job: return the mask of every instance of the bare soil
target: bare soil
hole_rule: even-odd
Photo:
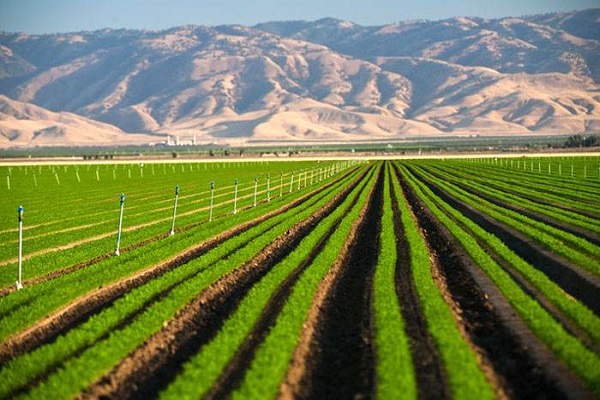
[[[280,387],[280,398],[287,399],[309,398],[316,392],[322,393],[328,391],[327,386],[332,385],[322,378],[319,383],[326,387],[316,388],[313,379],[314,371],[317,365],[318,354],[322,349],[320,336],[322,332],[321,322],[326,316],[323,312],[332,295],[342,275],[349,267],[348,261],[358,241],[357,237],[360,227],[365,225],[365,219],[371,204],[375,191],[375,186],[371,191],[367,202],[361,211],[358,219],[354,222],[350,232],[337,260],[326,275],[318,289],[307,318],[305,322],[285,380]],[[362,357],[358,355],[361,360],[371,364],[366,366],[363,361],[359,370],[354,369],[353,374],[362,375],[362,385],[372,392],[373,387],[371,375],[373,371],[371,350],[370,345],[371,340],[368,332],[364,332],[366,319],[358,330],[365,334],[365,341],[359,345],[358,352],[354,348],[355,358],[362,350],[367,350]],[[320,371],[321,375],[327,371]],[[350,382],[343,382],[343,386]],[[372,324],[369,318],[368,325]],[[338,346],[339,342],[333,345]],[[369,348],[364,347],[368,344]]]
[[[364,216],[358,226],[347,253],[344,257],[338,273],[319,307],[320,311],[316,323],[311,349],[304,361],[307,365],[299,386],[304,389],[297,397],[326,399],[341,398],[369,398],[374,396],[375,390],[374,364],[371,311],[372,278],[378,255],[380,223],[382,205],[383,169],[381,168],[374,188],[364,211]]]

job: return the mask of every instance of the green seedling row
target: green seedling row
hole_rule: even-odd
[[[110,257],[88,267],[80,269],[68,274],[34,285],[26,290],[14,292],[6,296],[0,297],[0,313],[3,317],[3,323],[0,327],[0,340],[5,340],[9,335],[18,331],[34,321],[69,303],[88,292],[117,281],[139,271],[170,259],[176,254],[182,253],[196,246],[203,241],[252,219],[261,217],[270,210],[274,210],[303,195],[301,192],[294,192],[280,199],[267,203],[264,208],[252,208],[245,212],[219,219],[167,238],[149,243],[144,246],[123,253],[118,257]]]
[[[401,239],[396,238],[391,192],[390,163],[386,163],[386,170],[384,184],[384,193],[381,223],[379,254],[373,280],[374,338],[374,346],[376,362],[377,392],[377,397],[382,399],[391,398],[417,399],[417,387],[416,378],[413,366],[414,362],[410,349],[410,343],[405,331],[405,324],[402,317],[400,304],[396,290],[395,276],[398,265],[398,254],[396,241]]]
[[[67,397],[75,394],[93,381],[99,373],[107,369],[163,325],[159,322],[167,320],[193,296],[234,268],[250,259],[254,254],[288,229],[293,224],[311,215],[314,209],[322,206],[336,190],[332,190],[306,205],[277,216],[229,240],[200,258],[170,272],[133,291],[78,328],[71,330],[65,337],[11,362],[2,372],[5,382],[17,383],[19,377],[21,384],[28,382],[41,374],[47,374],[47,370],[56,369],[56,363],[60,363],[61,369],[47,378],[44,383],[32,389],[29,395],[47,397]],[[166,295],[153,302],[129,323],[122,323],[129,319],[128,315],[140,313],[135,307],[146,303],[169,287]],[[74,376],[78,377],[79,386],[68,384]],[[28,369],[30,375],[26,375],[19,367]],[[39,367],[31,371],[32,362]],[[57,360],[57,355],[62,355],[61,359]]]
[[[462,217],[460,220],[460,226],[464,229],[468,230],[472,235],[484,243],[509,265],[517,271],[547,299],[589,336],[597,346],[600,342],[600,319],[590,310],[580,302],[568,297],[560,287],[543,273],[525,261],[511,250],[499,239],[491,233],[486,231],[469,219]]]
[[[449,182],[437,180],[436,185],[461,201],[491,217],[513,228],[531,238],[543,246],[568,259],[580,267],[600,276],[600,248],[572,234],[534,220],[517,212],[500,207],[482,198],[464,191]],[[421,169],[419,173],[430,182],[435,178]]]
[[[288,369],[304,323],[316,292],[323,279],[338,258],[354,223],[365,206],[369,194],[375,182],[377,173],[370,177],[366,187],[360,194],[358,200],[341,221],[333,233],[328,239],[322,251],[318,254],[299,278],[265,340],[258,346],[251,364],[246,373],[239,389],[234,392],[232,397],[236,399],[256,399],[273,398],[277,395],[280,384],[283,380]]]
[[[224,324],[218,335],[187,363],[183,366],[183,371],[171,385],[161,394],[161,398],[200,398],[206,396],[235,354],[237,350],[250,335],[260,316],[275,292],[283,283],[307,258],[320,241],[326,239],[329,231],[338,224],[365,186],[366,179],[361,183],[336,210],[321,221],[310,234],[305,237],[292,253],[275,265],[261,281],[254,285],[242,301],[236,311]],[[190,380],[196,383],[189,386]]]
[[[295,394],[301,346],[310,335],[314,314],[321,312],[324,295],[328,311],[339,299],[324,292],[343,271],[331,268],[360,268],[339,263],[354,259],[360,248],[348,247],[350,234],[370,206],[381,204],[380,221],[371,227],[379,245],[368,265],[376,266],[366,288],[369,317],[367,345],[372,362],[363,373],[373,377],[370,398],[414,398],[428,397],[414,340],[426,340],[448,396],[459,399],[489,399],[520,388],[508,381],[505,389],[501,370],[471,331],[468,304],[457,300],[446,270],[438,268],[444,250],[421,225],[421,206],[457,240],[449,245],[481,269],[515,313],[510,318],[521,319],[548,356],[568,368],[593,397],[600,395],[600,317],[584,305],[586,299],[569,297],[561,286],[516,253],[515,249],[462,213],[459,203],[506,227],[595,280],[600,274],[600,248],[591,237],[600,233],[600,157],[480,158],[378,161],[193,162],[0,166],[0,258],[0,398],[74,398],[103,382],[159,338],[166,340],[193,304],[207,305],[199,313],[219,320],[214,330],[203,332],[193,352],[172,354],[175,373],[167,377],[155,371],[143,379],[157,384],[151,389],[164,399],[217,397],[269,399]],[[228,315],[217,315],[207,293],[241,271],[256,275],[223,293]],[[250,270],[260,255],[300,225],[310,223],[302,236],[281,245],[277,260]],[[411,301],[427,335],[409,331],[403,316],[414,317],[404,303],[400,276],[410,276]],[[25,206],[23,233],[23,290],[17,290],[17,206]],[[67,309],[88,304],[92,310],[55,329],[45,329],[43,324],[59,322]],[[121,192],[126,194],[119,256],[114,255]],[[179,188],[174,234],[169,234],[172,227],[176,184]],[[20,341],[30,334],[41,340],[29,345]],[[309,377],[338,371],[306,371]],[[109,293],[113,297],[96,302],[89,299]],[[134,381],[123,383],[136,396]],[[317,315],[318,327],[330,314]],[[399,268],[411,268],[405,275],[399,275]],[[545,365],[540,364],[538,373],[546,374]],[[213,218],[209,220],[211,194]],[[305,368],[320,368],[310,363]]]
[[[450,169],[442,170],[438,167],[427,169],[432,172],[435,171],[436,179],[441,179],[470,188],[478,193],[493,197],[506,204],[513,205],[533,212],[539,215],[546,216],[567,225],[576,226],[600,235],[600,224],[594,218],[571,211],[552,205],[544,204],[522,196],[516,195],[511,193],[512,186],[497,183],[494,188],[492,180],[481,177],[471,176],[468,180],[461,176],[461,172]]]
[[[29,188],[7,190],[2,201],[5,205],[0,223],[8,225],[17,206],[25,205],[25,216],[24,255],[46,248],[62,246],[91,236],[105,234],[115,230],[118,215],[119,193],[126,193],[125,228],[163,221],[166,225],[170,222],[175,185],[180,185],[182,190],[179,205],[181,213],[192,212],[208,217],[210,177],[201,171],[177,175],[177,181],[170,176],[168,182],[178,182],[170,185],[160,177],[153,179],[136,179],[114,186],[102,184],[102,190],[96,188],[99,182],[73,183],[52,188],[49,181],[45,189],[37,188],[32,194]],[[233,183],[239,176],[238,205],[240,209],[253,205],[254,179],[260,176],[258,192],[261,196],[258,200],[266,200],[266,174],[271,173],[262,166],[249,164],[239,168],[225,169],[209,176],[215,181],[214,216],[231,213],[233,209]],[[15,258],[16,224],[12,223],[9,229],[0,231],[0,260]],[[278,187],[291,181],[292,172],[288,169],[299,164],[283,165],[288,170],[281,179],[277,179],[280,173],[274,170],[271,178],[273,196],[282,194]],[[319,165],[301,164],[306,174],[315,172]],[[186,202],[186,196],[194,196],[191,200]],[[201,187],[195,178],[204,183]],[[308,185],[310,181],[305,180],[301,183]],[[18,178],[14,172],[13,179]],[[298,190],[295,184],[293,190]]]
[[[445,203],[412,175],[404,170],[403,175],[410,183],[415,191],[428,207],[462,245],[467,253],[484,272],[489,276],[519,315],[529,326],[532,331],[567,365],[580,376],[583,381],[596,393],[600,393],[600,371],[595,367],[600,364],[600,359],[597,354],[583,345],[579,339],[569,334],[560,323],[553,318],[541,305],[526,293],[496,262],[477,242],[470,234],[459,226],[449,215],[454,218],[465,220],[464,216]]]
[[[493,398],[492,389],[478,363],[476,354],[462,336],[450,309],[449,305],[445,301],[432,274],[432,261],[430,257],[430,252],[400,187],[398,180],[394,178],[392,185],[398,204],[401,219],[407,242],[409,244],[410,262],[415,284],[428,325],[429,330],[436,344],[444,363],[444,368],[448,375],[451,391],[456,398]]]

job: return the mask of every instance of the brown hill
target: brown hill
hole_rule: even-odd
[[[600,42],[593,32],[598,29],[598,9],[584,12],[492,20],[461,18],[434,22],[426,21],[407,22],[380,27],[365,27],[331,18],[313,22],[274,22],[253,27],[230,26],[210,27],[186,26],[163,31],[109,30],[52,35],[0,34],[0,92],[21,102],[34,104],[56,112],[68,112],[117,126],[123,131],[196,136],[199,142],[246,142],[256,140],[318,140],[322,141],[395,139],[410,135],[573,133],[597,131],[600,119],[600,90],[599,81]],[[66,141],[70,131],[49,126],[27,131],[31,133],[48,128],[35,136],[37,143]],[[88,133],[83,141],[115,142],[112,136]],[[117,130],[119,138],[132,138]]]
[[[55,113],[31,104],[15,101],[0,95],[0,147],[46,146],[80,146],[102,144],[109,144],[118,145],[147,143],[162,139],[145,134],[139,135],[128,134],[111,125],[88,119],[75,114],[63,112]]]

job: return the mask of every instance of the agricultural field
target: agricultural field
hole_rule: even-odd
[[[61,165],[27,165],[0,168],[0,244],[0,398],[408,398],[600,398],[600,157],[584,157],[459,159],[366,161],[362,160]],[[23,206],[21,233],[18,226],[18,206]],[[22,238],[22,255],[19,259],[19,234]]]

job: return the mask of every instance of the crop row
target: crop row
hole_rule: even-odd
[[[64,193],[51,190],[36,192],[35,201],[27,202],[27,195],[22,193],[25,206],[24,241],[23,246],[26,265],[25,277],[30,278],[46,274],[61,268],[79,264],[96,257],[109,255],[114,251],[118,218],[118,197],[115,193],[112,200],[107,199],[113,189],[105,188],[94,195],[89,195],[91,188],[87,187],[72,195],[74,205],[62,199]],[[124,216],[122,246],[128,248],[165,235],[172,225],[173,205],[173,186],[167,191],[161,182],[145,182],[138,179],[127,194]],[[213,219],[230,216],[233,210],[234,186],[217,187],[211,197],[209,181],[204,192],[193,193],[195,176],[187,177],[178,176],[178,180],[183,186],[177,208],[176,232],[208,222],[210,201],[213,196]],[[268,209],[273,199],[285,196],[289,193],[325,180],[349,165],[340,163],[304,169],[295,173],[296,179],[292,182],[294,173],[290,172],[269,186],[267,194],[267,181],[255,186],[262,210]],[[3,240],[0,246],[0,253],[4,259],[0,268],[0,281],[4,285],[13,284],[16,276],[17,235],[15,222],[13,228],[0,234]],[[254,207],[254,182],[245,185],[239,184],[237,209],[241,210]],[[59,203],[62,211],[54,214],[53,219],[41,222],[37,218],[42,210],[49,209],[50,215]],[[36,201],[47,205],[35,206]],[[261,166],[256,165],[257,170],[263,171]],[[296,182],[303,184],[297,187]],[[236,169],[234,173],[242,172]]]
[[[532,190],[526,186],[519,187],[519,183],[528,182],[521,179],[517,179],[510,182],[501,181],[497,175],[491,180],[483,173],[479,175],[471,173],[469,181],[464,179],[465,170],[459,166],[455,166],[441,170],[438,165],[428,170],[436,175],[443,174],[442,179],[449,181],[477,194],[501,203],[506,208],[511,208],[522,213],[527,212],[544,216],[558,224],[575,226],[589,231],[593,233],[600,234],[596,219],[584,213],[568,209],[567,204],[576,202],[564,197],[568,194],[564,189],[559,193],[562,197],[557,199],[553,204],[547,197],[540,199],[539,192]],[[591,196],[588,200],[595,200]],[[540,200],[545,200],[544,204]],[[590,210],[595,209],[590,206]]]
[[[6,393],[17,393],[23,385],[34,395],[39,391],[39,395],[68,396],[65,390],[76,391],[82,388],[65,383],[77,376],[77,382],[83,382],[106,369],[106,365],[117,361],[154,331],[161,327],[162,323],[200,291],[248,260],[260,249],[288,230],[290,226],[313,214],[315,208],[320,208],[348,179],[343,179],[327,191],[314,197],[235,236],[203,254],[201,258],[193,258],[176,268],[131,291],[113,303],[109,304],[87,321],[74,326],[58,340],[38,347],[33,351],[12,360],[1,372],[6,374]],[[42,386],[30,387],[36,376],[46,375],[61,366],[57,373],[51,374]],[[21,368],[27,368],[27,374]],[[32,364],[38,367],[32,369]]]
[[[597,295],[600,284],[599,203],[597,195],[600,184],[586,177],[545,175],[520,165],[511,169],[507,159],[490,160],[414,160],[365,163],[332,172],[326,181],[304,174],[307,190],[297,190],[297,180],[285,183],[288,192],[252,207],[253,183],[246,188],[247,202],[243,213],[225,215],[198,224],[197,213],[208,192],[190,194],[189,218],[172,237],[158,231],[134,237],[121,256],[95,259],[88,253],[46,270],[23,290],[0,295],[0,398],[64,398],[76,396],[124,398],[305,398],[344,397],[395,398],[592,397],[600,394],[600,322]],[[598,160],[573,158],[560,161],[588,167]],[[73,248],[31,257],[31,261],[53,258]],[[156,200],[168,211],[171,200],[156,192]],[[139,215],[157,208],[139,204]],[[163,178],[174,171],[165,165]],[[129,170],[119,166],[117,171],[123,175]],[[223,197],[230,200],[232,186]]]
[[[531,197],[539,201],[546,200],[539,197],[542,192],[550,203],[560,204],[566,200],[569,207],[590,211],[597,210],[599,203],[596,194],[600,186],[600,179],[583,179],[579,176],[570,177],[566,176],[557,176],[540,172],[500,166],[496,164],[474,164],[463,161],[447,161],[442,164],[453,170],[459,170],[463,176],[471,176],[477,178],[483,178],[490,177],[490,186],[494,187],[499,184],[511,185],[516,193]],[[593,163],[600,163],[597,157]]]
[[[379,398],[416,397],[419,390],[423,393],[427,390],[431,396],[436,389],[439,396],[447,396],[449,391],[456,398],[490,398],[492,394],[491,388],[479,366],[475,354],[461,335],[452,315],[449,305],[445,303],[432,274],[434,268],[430,252],[400,187],[394,171],[390,167],[386,180],[382,220],[381,243],[374,283],[375,343],[377,362],[377,385]],[[438,364],[427,368],[424,364],[433,358]],[[403,320],[417,325],[406,328]],[[442,381],[445,373],[449,382]],[[433,379],[436,367],[438,377]],[[418,325],[425,326],[419,332]],[[407,259],[398,258],[399,253]],[[418,330],[411,334],[410,330]],[[398,332],[406,332],[405,336]]]
[[[172,259],[174,254],[186,254],[198,247],[198,243],[208,240],[218,234],[240,226],[245,222],[260,218],[279,209],[293,200],[306,196],[297,191],[284,198],[275,199],[263,209],[251,209],[246,212],[231,216],[227,218],[216,219],[210,223],[199,225],[163,240],[156,240],[122,253],[119,257],[107,257],[97,262],[34,285],[24,291],[0,298],[0,313],[6,321],[1,328],[0,337],[4,338],[6,333],[17,330],[33,319],[70,302],[94,288],[101,287],[160,263],[167,263]]]
[[[480,219],[476,217],[477,213],[465,213],[465,206],[501,223],[516,228],[530,239],[538,242],[554,254],[566,256],[571,261],[598,276],[598,246],[577,237],[502,208],[459,188],[448,181],[443,173],[433,174],[427,172],[432,166],[413,165],[408,168],[403,167],[403,176],[435,216],[458,241],[477,266],[482,269],[529,327],[538,340],[542,341],[592,389],[598,392],[598,370],[594,367],[600,360],[596,351],[598,344],[598,310],[593,302],[593,292],[597,293],[597,279],[590,277],[592,291],[575,293],[576,301],[564,294],[567,283],[544,269],[543,261],[525,260],[510,242],[504,241]],[[577,268],[567,263],[563,268]],[[560,242],[553,240],[551,235],[558,237]],[[488,174],[488,181],[494,182]]]
[[[422,180],[429,182],[435,181],[435,185],[460,201],[464,202],[487,216],[515,229],[546,247],[569,260],[582,268],[587,269],[596,274],[600,274],[600,266],[595,264],[594,259],[600,259],[600,248],[573,234],[552,226],[496,204],[482,197],[464,190],[455,184],[446,180],[442,180],[423,170],[419,170],[419,174]]]
[[[166,398],[199,397],[207,395],[237,351],[250,336],[259,319],[268,307],[269,302],[289,278],[295,279],[291,292],[279,295],[287,297],[265,339],[254,351],[254,357],[238,390],[232,397],[249,398],[269,398],[277,394],[279,385],[284,377],[312,299],[319,284],[339,254],[358,211],[364,205],[367,193],[364,189],[368,182],[364,182],[361,186],[315,228],[289,255],[274,266],[268,275],[254,286],[240,304],[236,311],[224,324],[218,335],[183,367],[183,371],[162,396]],[[322,249],[319,253],[315,254],[314,248]],[[198,383],[193,386],[189,385],[190,380]]]
[[[515,172],[525,172],[540,175],[553,176],[556,178],[574,178],[588,180],[600,180],[600,160],[597,156],[561,157],[543,157],[503,158],[502,157],[474,159],[467,159],[462,161],[470,164],[491,166]]]

